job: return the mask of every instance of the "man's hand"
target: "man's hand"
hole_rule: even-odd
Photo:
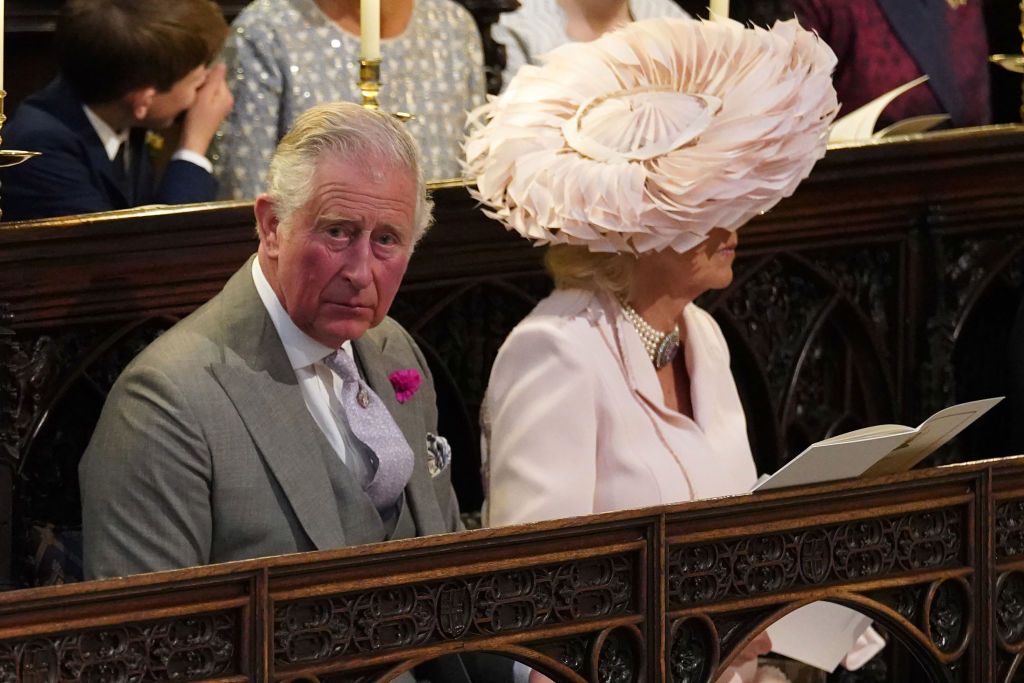
[[[233,97],[226,84],[226,64],[220,63],[209,70],[206,80],[196,93],[196,100],[185,116],[182,129],[181,148],[205,156],[213,137],[221,123],[231,110],[234,103]]]

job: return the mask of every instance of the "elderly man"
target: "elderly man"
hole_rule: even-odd
[[[154,342],[128,366],[114,386],[80,467],[83,508],[85,568],[89,579],[448,532],[458,528],[458,506],[450,484],[447,445],[436,434],[435,396],[427,364],[407,333],[386,315],[403,278],[413,248],[432,218],[413,138],[390,116],[343,102],[309,109],[280,143],[270,168],[267,193],[255,200],[259,250],[213,299]]]

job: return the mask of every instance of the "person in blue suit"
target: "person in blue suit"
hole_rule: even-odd
[[[3,148],[37,151],[43,155],[3,171],[0,198],[4,220],[19,220],[114,210],[150,204],[176,204],[214,200],[217,188],[206,153],[211,139],[234,103],[225,83],[224,65],[208,66],[222,45],[228,29],[218,5],[208,0],[68,0],[61,13],[56,36],[60,73],[56,79],[23,102],[3,131]],[[158,180],[154,163],[163,139],[151,131],[167,128],[181,119],[180,144]]]

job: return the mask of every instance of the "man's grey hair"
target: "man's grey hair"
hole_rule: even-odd
[[[402,123],[392,115],[348,102],[334,102],[313,107],[299,116],[290,130],[279,143],[270,164],[266,188],[274,204],[282,229],[288,230],[291,216],[310,199],[313,189],[313,180],[318,164],[332,155],[339,160],[365,164],[382,164],[381,172],[385,174],[394,169],[408,169],[416,179],[416,203],[414,221],[414,242],[420,239],[432,222],[433,203],[428,195],[417,145]]]

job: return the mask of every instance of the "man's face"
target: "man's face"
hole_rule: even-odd
[[[205,83],[209,69],[204,65],[200,65],[184,77],[173,84],[169,90],[162,92],[158,92],[153,96],[144,120],[139,124],[151,129],[160,130],[170,127],[179,115],[191,108],[196,99],[197,90]]]
[[[374,163],[372,159],[350,162],[330,156],[321,160],[314,175],[310,199],[292,214],[288,227],[281,228],[265,195],[256,201],[261,235],[261,262],[268,278],[289,316],[302,331],[328,347],[337,348],[345,341],[358,338],[386,316],[404,276],[413,246],[417,183],[411,171]]]

